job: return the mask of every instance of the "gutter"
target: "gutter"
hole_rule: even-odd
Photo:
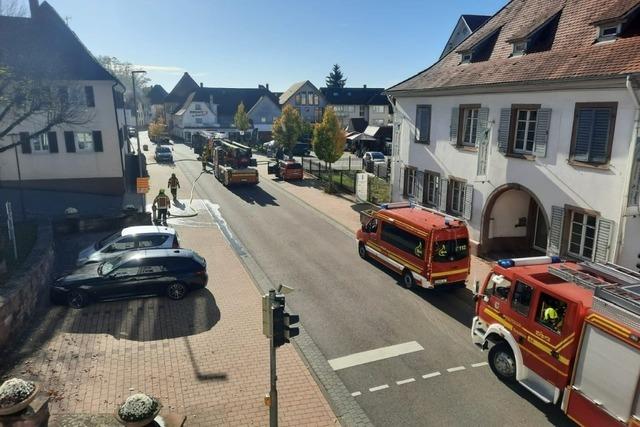
[[[124,145],[124,135],[122,135],[122,129],[120,128],[117,110],[117,106],[115,94],[115,90],[116,86],[120,86],[126,90],[123,84],[116,78],[112,88],[112,98],[114,107],[114,111],[116,124],[118,136],[118,153],[120,161],[123,180],[123,189],[126,194],[126,180],[124,168],[123,154],[122,151],[123,147],[120,142],[122,137],[122,145]],[[123,111],[126,119],[126,112],[123,107]]]
[[[633,102],[635,107],[635,116],[632,134],[630,143],[624,182],[626,187],[621,201],[620,220],[618,229],[614,262],[617,262],[620,255],[622,244],[624,237],[627,219],[629,215],[627,213],[632,173],[634,166],[634,162],[639,153],[636,152],[640,147],[637,146],[637,139],[640,138],[640,99],[633,86],[633,75],[626,75],[626,87]],[[634,216],[640,213],[640,207],[635,205],[635,211]]]

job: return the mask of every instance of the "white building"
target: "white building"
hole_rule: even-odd
[[[121,195],[125,192],[124,169],[126,148],[118,129],[122,127],[123,111],[116,108],[116,98],[124,89],[121,83],[101,66],[55,11],[48,3],[38,4],[37,0],[31,0],[31,18],[0,17],[0,55],[5,65],[18,74],[25,72],[21,60],[25,54],[29,55],[29,72],[33,72],[36,79],[50,83],[51,88],[82,113],[85,119],[81,124],[64,124],[56,126],[34,139],[31,134],[43,129],[46,123],[45,113],[33,115],[20,123],[4,139],[0,139],[0,148],[21,141],[16,148],[0,153],[0,187],[9,189],[19,187],[34,190],[51,190],[67,192],[109,195]],[[5,129],[15,119],[15,115],[0,120],[0,129]]]
[[[583,0],[568,2],[557,0],[520,0],[510,2],[467,40],[428,69],[387,90],[395,102],[395,116],[392,170],[393,200],[410,198],[468,220],[473,247],[478,253],[500,255],[549,253],[582,260],[613,261],[635,269],[640,251],[639,169],[640,65],[640,2],[630,2],[628,8],[602,0]]]
[[[333,107],[342,127],[346,128],[352,119],[363,119],[370,125],[380,126],[391,125],[393,122],[393,110],[388,100],[384,94],[384,88],[369,88],[365,85],[362,87],[355,87],[333,88],[324,87],[320,89],[326,100],[326,105]]]

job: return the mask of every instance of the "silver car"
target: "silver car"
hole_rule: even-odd
[[[172,228],[161,226],[134,226],[125,228],[102,239],[81,251],[78,256],[77,265],[80,266],[91,263],[101,262],[107,259],[121,254],[126,251],[138,249],[157,248],[180,248],[177,232]]]

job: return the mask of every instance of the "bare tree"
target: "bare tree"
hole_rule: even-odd
[[[63,125],[82,125],[88,123],[93,117],[83,101],[85,93],[83,87],[65,86],[45,78],[31,77],[35,75],[24,71],[14,72],[8,67],[0,65],[0,140],[15,132],[16,127],[28,125],[31,130],[30,137],[36,137],[49,131],[56,126]],[[0,147],[0,154],[20,144],[20,140]]]
[[[0,16],[23,17],[27,17],[27,10],[24,4],[22,4],[15,0],[0,0]]]

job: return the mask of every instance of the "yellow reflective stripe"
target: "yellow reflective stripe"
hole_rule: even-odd
[[[521,345],[519,345],[520,348],[529,354],[533,357],[553,370],[564,376],[568,376],[568,373],[566,373],[558,369],[534,353],[532,351]]]
[[[419,274],[422,272],[419,266],[399,256],[384,248],[383,248],[376,244],[367,241],[366,245],[370,246],[375,249],[381,252],[386,250],[386,254],[382,252],[382,255],[386,256],[400,263],[409,268],[413,271]]]
[[[432,273],[431,276],[433,278],[440,277],[444,276],[457,274],[470,271],[466,268],[462,268],[464,269],[453,270],[444,272],[434,273]]]
[[[532,336],[527,336],[527,341],[536,347],[544,352],[549,355],[551,355],[552,351],[555,351],[550,347],[549,347],[538,340],[533,338]],[[557,360],[561,363],[568,366],[569,362],[569,361],[566,357],[559,355],[558,356]]]
[[[596,319],[610,326],[610,328],[615,329],[622,333],[626,335],[629,335],[632,331],[619,325],[601,316],[594,313],[590,314],[587,319],[591,320]]]
[[[569,345],[573,343],[574,339],[573,340],[575,333],[572,333],[565,341],[567,342],[562,343],[562,342],[557,345],[559,346],[556,346],[556,351],[560,351],[567,347]]]
[[[513,330],[513,325],[498,315],[498,314],[488,307],[486,307],[485,306],[484,313],[498,321],[498,322],[504,326],[509,330]]]

